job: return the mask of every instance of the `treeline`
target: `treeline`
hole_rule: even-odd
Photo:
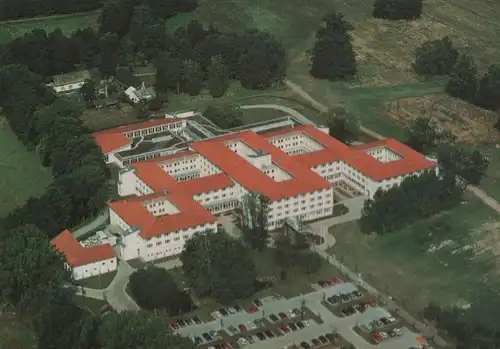
[[[364,205],[362,212],[362,216],[359,223],[362,231],[365,233],[370,233],[375,232],[379,234],[394,232],[421,219],[426,218],[443,210],[448,209],[460,203],[465,186],[464,183],[459,182],[454,175],[445,176],[441,177],[432,171],[427,171],[419,176],[412,176],[405,179],[399,186],[395,186],[388,190],[378,190],[373,199],[367,200]]]
[[[496,292],[488,292],[489,294],[472,303],[468,309],[453,307],[446,308],[432,303],[424,309],[423,315],[428,320],[436,324],[438,328],[447,332],[447,334],[455,339],[457,349],[473,349],[496,348],[500,347],[500,330],[498,327],[500,304],[500,300]]]
[[[37,341],[36,349],[104,349],[127,348],[158,349],[170,348],[175,349],[195,349],[195,345],[190,339],[175,335],[166,330],[169,322],[167,317],[158,317],[144,311],[134,312],[109,313],[104,316],[80,308],[74,301],[74,288],[70,286],[73,281],[69,272],[65,271],[64,260],[49,243],[44,232],[31,224],[10,230],[0,230],[0,304],[14,308],[17,315],[31,326]]]
[[[79,106],[63,98],[55,98],[51,90],[44,86],[41,78],[20,65],[10,65],[0,68],[0,105],[3,109],[6,118],[17,137],[28,147],[36,150],[44,166],[51,167],[54,180],[47,188],[45,193],[40,198],[30,198],[25,205],[12,211],[3,221],[4,228],[12,228],[22,224],[32,224],[46,232],[50,239],[65,229],[75,225],[82,220],[95,214],[103,208],[108,198],[108,172],[100,150],[84,126],[80,118],[82,111]]]

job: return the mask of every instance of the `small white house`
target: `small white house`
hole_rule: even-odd
[[[47,85],[52,87],[55,92],[59,94],[62,93],[67,93],[74,92],[78,90],[82,87],[86,80],[91,78],[90,74],[88,70],[79,71],[63,74],[53,76],[53,82]]]
[[[139,90],[132,86],[129,86],[124,92],[127,97],[131,102],[136,104],[142,101],[146,101],[154,99],[156,95],[155,90],[152,88],[146,88],[143,82]]]
[[[109,243],[88,247],[81,245],[72,234],[69,230],[65,230],[50,242],[58,252],[65,256],[68,269],[72,271],[73,276],[75,280],[83,279],[112,272],[117,269],[117,257],[113,249]]]

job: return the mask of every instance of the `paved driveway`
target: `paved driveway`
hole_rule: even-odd
[[[254,349],[267,348],[281,348],[288,344],[299,343],[329,332],[337,332],[348,341],[359,349],[376,347],[367,342],[352,330],[356,325],[372,321],[388,314],[387,310],[380,308],[371,308],[364,313],[358,313],[351,316],[340,318],[336,316],[329,310],[321,304],[324,299],[336,294],[350,292],[357,289],[352,283],[344,283],[289,299],[284,299],[265,302],[259,312],[251,314],[247,313],[241,313],[228,316],[213,321],[180,329],[176,332],[184,336],[199,336],[203,333],[213,330],[218,331],[223,330],[230,334],[228,326],[237,326],[274,313],[284,312],[293,308],[300,308],[302,303],[323,320],[324,324],[314,324],[307,328],[265,341],[259,341],[247,347]],[[403,336],[390,339],[375,346],[381,349],[406,349],[416,344],[417,335],[405,327]]]

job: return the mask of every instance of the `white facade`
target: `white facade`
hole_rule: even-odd
[[[71,268],[72,273],[75,280],[79,280],[108,273],[111,272],[116,271],[117,267],[117,257],[104,260],[95,262],[88,264]]]

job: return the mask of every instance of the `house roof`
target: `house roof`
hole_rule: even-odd
[[[92,133],[103,154],[106,154],[112,152],[132,143],[132,138],[126,138],[125,133],[134,131],[138,131],[152,127],[161,126],[173,123],[182,122],[183,120],[168,118],[161,118],[133,124],[129,124],[122,126],[98,132]]]
[[[304,125],[289,129],[289,133],[298,131],[306,134],[325,147],[325,149],[319,151],[302,154],[294,156],[299,161],[309,167],[311,167],[336,161],[342,161],[357,169],[357,170],[376,181],[387,179],[436,167],[436,162],[426,159],[426,157],[404,144],[394,139],[389,138],[365,144],[359,146],[349,147],[314,127],[309,125]],[[385,147],[401,156],[401,159],[384,163],[379,161],[365,151],[377,147]],[[276,132],[262,135],[268,138],[276,136]],[[280,133],[287,133],[281,129]]]
[[[115,258],[116,254],[109,243],[90,247],[85,247],[81,245],[71,233],[69,230],[65,230],[51,241],[51,243],[55,249],[66,257],[67,263],[72,267],[76,267],[113,258]]]
[[[82,82],[86,80],[91,78],[90,72],[87,70],[81,70],[83,71],[79,71],[63,74],[53,76],[54,85],[57,86],[62,86],[75,83]]]

